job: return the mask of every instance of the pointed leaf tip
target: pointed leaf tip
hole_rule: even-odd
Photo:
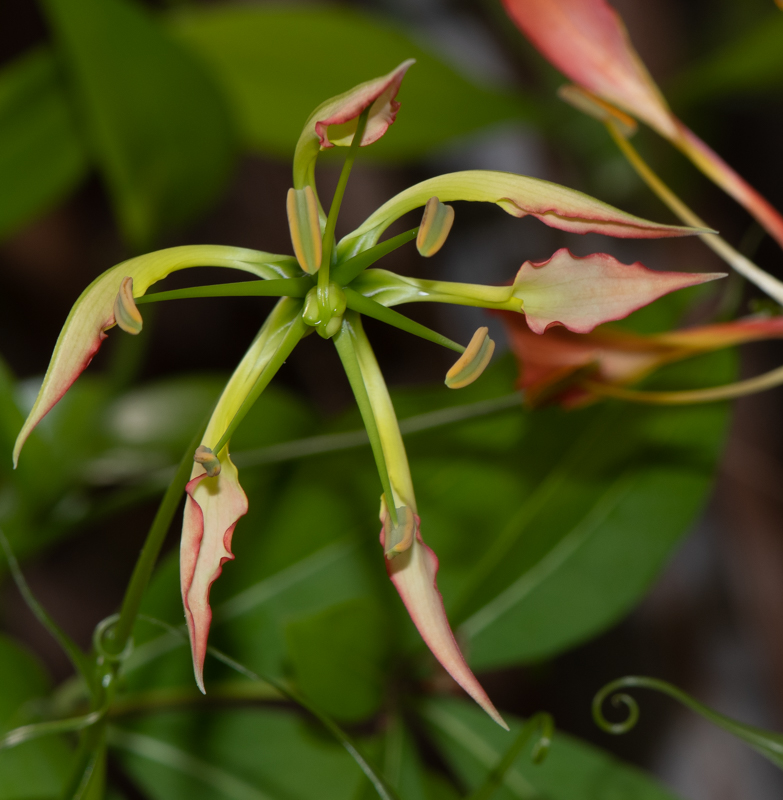
[[[424,257],[429,257],[435,254],[441,249],[449,234],[454,221],[455,213],[453,207],[442,203],[437,197],[433,196],[426,203],[420,227],[417,235],[416,244],[419,253]]]
[[[423,639],[435,657],[456,682],[479,704],[494,721],[508,731],[507,725],[466,663],[449,625],[441,595],[437,587],[436,578],[439,566],[437,556],[422,540],[419,517],[414,514],[415,530],[409,546],[405,551],[384,559],[388,575],[398,592],[412,620]],[[381,520],[383,524],[380,536],[381,545],[386,549],[385,533],[389,525],[387,508],[382,501],[381,510]]]
[[[287,213],[291,238],[297,260],[303,271],[311,275],[316,273],[321,266],[322,256],[322,241],[318,205],[312,186],[308,185],[299,190],[293,188],[289,189],[287,197]]]
[[[133,278],[129,276],[123,279],[116,297],[114,304],[114,317],[117,325],[124,331],[135,336],[142,331],[143,325],[143,319],[135,303],[133,292]]]
[[[446,374],[445,383],[448,388],[455,389],[463,388],[479,378],[491,360],[495,347],[494,341],[488,337],[488,327],[482,327],[477,329],[464,352]]]
[[[520,269],[514,283],[513,296],[522,300],[522,310],[532,331],[541,335],[549,326],[562,325],[576,333],[588,333],[601,323],[622,319],[632,312],[670,292],[725,277],[725,273],[692,273],[653,271],[638,263],[626,265],[609,255],[600,253],[582,257],[574,256],[567,248],[561,248],[546,262],[525,262]]]

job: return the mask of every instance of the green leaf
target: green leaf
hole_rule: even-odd
[[[469,573],[454,615],[464,622],[460,630],[470,640],[471,664],[478,670],[548,658],[600,632],[632,608],[660,571],[672,549],[693,522],[710,488],[727,421],[727,407],[719,404],[662,409],[607,404],[571,414],[555,409],[533,413],[530,432],[515,448],[525,456],[522,471],[523,500],[493,540],[485,543]],[[732,354],[720,353],[703,360],[679,365],[655,380],[695,384],[702,382],[719,384],[731,379]],[[443,573],[452,566],[445,559]]]
[[[25,223],[49,209],[74,188],[83,178],[88,168],[88,158],[63,88],[53,55],[48,50],[37,48],[7,66],[0,74],[0,238],[4,238]]]
[[[656,783],[653,778],[598,749],[556,730],[549,753],[542,764],[532,764],[530,746],[526,749],[506,775],[503,788],[495,796],[496,800],[531,800],[545,797],[549,800],[614,800],[618,798],[632,798],[636,800],[676,800],[674,795]],[[437,697],[428,701],[422,706],[422,714],[441,752],[451,767],[470,789],[475,789],[482,783],[490,769],[500,760],[523,723],[519,719],[504,713],[511,730],[511,735],[503,731],[477,708],[464,701]]]
[[[360,784],[366,780],[349,755],[318,728],[294,714],[274,709],[257,708],[244,710],[218,711],[209,715],[178,712],[163,713],[133,725],[133,735],[142,735],[162,742],[164,746],[149,746],[143,754],[137,746],[133,755],[122,754],[122,762],[134,780],[151,800],[169,800],[175,797],[187,797],[193,800],[260,800],[260,796],[283,800],[354,800]],[[249,793],[243,797],[232,791],[240,782],[258,793],[255,797]],[[218,780],[203,781],[204,767]],[[125,745],[129,743],[123,726],[125,741],[120,743],[114,734],[109,742]],[[202,766],[193,771],[194,763]]]
[[[23,800],[58,796],[68,775],[70,752],[64,740],[58,737],[48,737],[40,740],[26,742],[11,749],[0,751],[0,800]],[[0,735],[16,727],[36,720],[29,715],[34,707],[32,701],[45,695],[49,689],[49,680],[38,661],[7,637],[0,633]]]
[[[783,15],[778,11],[773,11],[755,26],[737,36],[701,61],[693,65],[678,77],[671,87],[671,95],[675,106],[690,102],[702,102],[728,97],[781,89],[783,85]]]
[[[329,608],[319,613],[291,621],[286,628],[287,647],[297,685],[303,694],[329,715],[339,722],[353,722],[367,718],[377,711],[383,697],[386,644],[384,636],[385,625],[380,609],[366,599],[357,598]]]
[[[94,156],[106,178],[124,236],[137,248],[147,247],[161,231],[188,221],[208,208],[225,185],[233,161],[233,136],[224,99],[197,57],[173,39],[141,5],[131,0],[46,0],[44,6],[57,38]]]
[[[193,8],[172,20],[175,32],[213,67],[231,101],[245,145],[265,153],[290,157],[308,114],[327,98],[392,69],[410,56],[418,59],[403,83],[399,98],[403,102],[396,125],[384,139],[365,151],[372,158],[400,159],[418,157],[447,141],[501,121],[531,119],[531,104],[513,93],[475,85],[415,43],[412,38],[383,19],[347,8],[311,6],[293,8],[237,6],[218,9]]]

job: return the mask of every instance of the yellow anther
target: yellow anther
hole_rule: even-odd
[[[125,277],[122,282],[114,304],[114,315],[116,324],[123,330],[131,334],[136,335],[141,332],[143,325],[143,319],[135,303],[133,295],[133,277]]]
[[[579,110],[603,122],[612,121],[617,129],[624,138],[630,138],[636,131],[638,126],[635,120],[613,105],[582,88],[574,85],[567,84],[562,86],[558,89],[558,96],[563,100]]]
[[[437,197],[432,197],[427,201],[415,244],[420,254],[425,257],[430,257],[439,251],[445,242],[453,224],[455,213],[453,207],[442,203]]]
[[[473,382],[481,375],[491,359],[494,352],[495,342],[488,337],[488,327],[481,327],[474,334],[469,344],[464,352],[447,373],[445,381],[446,386],[453,389],[463,388]]]
[[[295,254],[299,264],[305,273],[312,274],[317,272],[321,265],[322,257],[322,241],[317,200],[312,188],[308,185],[304,189],[298,190],[293,188],[289,189],[287,197],[287,213],[291,238]]]
[[[416,530],[416,517],[412,509],[408,505],[396,508],[397,526],[393,523],[388,511],[384,514],[383,521],[384,550],[387,558],[393,558],[411,547]]]
[[[220,474],[221,468],[220,461],[211,449],[207,446],[201,445],[196,450],[194,454],[194,461],[202,465],[206,471],[208,477],[214,477]]]

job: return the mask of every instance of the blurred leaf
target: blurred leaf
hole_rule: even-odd
[[[526,749],[506,775],[504,786],[495,796],[495,800],[531,800],[545,797],[549,800],[615,800],[619,798],[638,800],[677,800],[674,795],[656,783],[653,778],[598,749],[556,730],[549,753],[541,765],[532,764],[530,746]],[[503,714],[511,728],[511,735],[503,731],[478,708],[464,701],[447,698],[436,698],[427,701],[422,707],[423,716],[441,752],[451,767],[470,789],[475,789],[482,783],[490,769],[499,761],[521,727],[521,721],[508,714]]]
[[[22,225],[55,205],[83,179],[88,167],[88,158],[62,85],[54,58],[49,51],[39,47],[0,70],[0,238],[4,238]]]
[[[164,713],[134,724],[132,731],[161,741],[206,765],[219,765],[219,771],[253,788],[259,793],[278,800],[354,800],[360,784],[366,780],[350,756],[322,732],[294,714],[273,709],[256,708],[245,710],[218,711],[208,716],[194,713]],[[163,766],[159,757],[158,763],[123,753],[122,762],[134,780],[151,800],[169,800],[176,797],[186,797],[192,800],[236,800],[236,795],[206,784],[195,775],[172,765]]]
[[[371,78],[384,74],[410,56],[418,61],[404,81],[400,94],[402,109],[392,132],[366,152],[372,158],[400,159],[418,157],[449,140],[502,121],[532,118],[532,105],[515,93],[475,85],[425,50],[388,20],[347,8],[312,6],[290,8],[237,6],[211,9],[190,8],[172,21],[177,35],[212,65],[232,103],[245,145],[265,153],[290,157],[308,114],[323,101]]]
[[[61,737],[48,737],[24,743],[12,749],[0,751],[0,800],[23,800],[58,796],[67,777],[71,753]],[[43,669],[35,659],[6,636],[0,634],[0,733],[35,720],[33,701],[45,695],[49,688],[49,681]]]
[[[516,446],[522,455],[523,501],[493,540],[476,553],[457,612],[460,621],[470,614],[460,629],[470,640],[471,664],[479,670],[549,657],[598,633],[631,609],[657,575],[675,544],[688,529],[709,491],[727,420],[727,406],[716,404],[692,407],[664,408],[606,404],[570,414],[555,408],[533,413],[530,434]],[[733,358],[726,352],[675,367],[655,379],[691,385],[723,383],[731,379]],[[451,566],[445,558],[444,571]]]
[[[148,247],[162,230],[184,223],[204,211],[222,190],[229,175],[233,157],[233,138],[224,99],[197,57],[171,39],[158,22],[135,0],[45,0],[44,6],[57,37],[93,151],[107,181],[124,235],[135,248]]]
[[[380,610],[371,602],[357,598],[329,608],[319,613],[290,621],[285,630],[288,653],[298,687],[306,697],[339,722],[354,722],[371,716],[378,708],[383,697],[384,682],[383,663],[387,648],[384,636],[385,626]]]
[[[671,98],[675,105],[693,102],[701,102],[729,96],[780,89],[783,85],[783,15],[774,11],[756,26],[734,38],[727,44],[681,73],[671,87]]]
[[[412,734],[405,726],[400,715],[389,714],[386,721],[383,754],[384,775],[403,800],[429,800],[432,793],[428,791],[428,776],[424,768]]]

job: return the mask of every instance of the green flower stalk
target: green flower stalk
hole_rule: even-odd
[[[111,326],[137,335],[144,325],[138,307],[146,302],[204,296],[268,295],[280,298],[224,389],[196,451],[188,484],[181,545],[181,586],[197,684],[204,692],[203,669],[211,620],[209,593],[225,562],[232,560],[231,541],[237,523],[249,506],[230,455],[230,439],[244,417],[302,337],[312,330],[334,342],[366,426],[381,483],[381,546],[386,569],[419,632],[444,669],[501,725],[506,725],[466,663],[453,636],[436,583],[438,559],[425,543],[405,450],[388,390],[360,320],[367,315],[454,350],[460,356],[446,378],[446,385],[456,389],[477,379],[491,359],[494,345],[482,327],[466,347],[407,318],[391,307],[408,302],[442,302],[519,312],[537,334],[556,324],[583,334],[603,322],[617,319],[671,291],[718,278],[723,275],[650,271],[639,264],[625,265],[604,253],[578,258],[563,248],[545,262],[525,262],[511,285],[499,286],[416,280],[371,267],[384,255],[416,238],[418,251],[426,258],[444,246],[455,217],[450,201],[490,202],[516,217],[532,215],[549,226],[576,233],[597,232],[624,238],[674,237],[710,231],[654,223],[629,214],[572,189],[525,176],[499,172],[463,171],[426,180],[390,199],[340,242],[334,240],[335,225],[352,164],[360,149],[383,137],[398,113],[397,93],[410,60],[384,76],[371,80],[321,104],[308,119],[297,145],[287,207],[294,257],[232,247],[192,246],[163,250],[123,262],[97,278],[79,298],[66,321],[36,401],[15,445],[15,461],[28,435],[88,365]],[[149,287],[173,271],[198,266],[230,267],[253,274],[253,281],[145,295]],[[320,150],[335,146],[350,147],[334,198],[327,214],[316,189],[315,164]],[[425,207],[420,227],[380,242],[385,230],[405,213]]]

